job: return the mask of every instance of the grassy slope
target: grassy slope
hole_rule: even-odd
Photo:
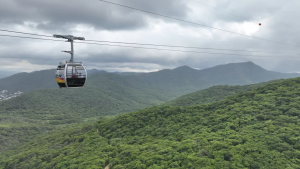
[[[0,163],[3,168],[103,168],[109,163],[111,169],[132,168],[150,168],[154,169],[163,168],[233,168],[237,169],[246,168],[269,168],[276,169],[289,168],[300,168],[300,125],[300,78],[296,78],[273,83],[254,90],[229,97],[221,101],[197,106],[175,107],[170,106],[160,107],[154,107],[135,112],[122,115],[110,120],[100,120],[96,125],[83,128],[84,129],[64,132],[38,139],[18,150],[17,155],[10,156]]]

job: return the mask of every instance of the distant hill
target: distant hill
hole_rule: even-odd
[[[259,168],[282,169],[300,168],[299,118],[300,114],[300,78],[294,78],[274,83],[246,92],[229,97],[221,101],[203,105],[182,107],[176,106],[154,107],[131,113],[121,115],[111,120],[104,119],[93,125],[84,127],[80,130],[74,130],[58,133],[41,138],[23,146],[0,161],[0,166],[5,169],[14,168],[102,168],[109,165],[112,169],[135,168],[165,169],[170,168]]]
[[[135,72],[113,72],[116,74],[124,76],[132,76],[144,74],[145,73]]]
[[[91,69],[92,70],[87,70],[88,77],[89,76],[94,74],[103,73],[109,73],[103,70]]]
[[[235,63],[217,66],[211,68],[200,70],[193,69],[187,66],[180,67],[172,70],[162,70],[157,72],[147,73],[116,73],[125,77],[130,81],[133,81],[142,85],[146,84],[159,90],[173,93],[173,98],[202,89],[217,85],[245,85],[258,83],[278,79],[284,79],[298,77],[300,76],[300,74],[292,73],[281,73],[268,71],[258,66],[251,62],[246,62],[242,63]],[[20,73],[6,78],[0,79],[0,90],[7,90],[13,93],[18,91],[25,92],[42,89],[50,89],[59,88],[54,79],[55,71],[54,69],[51,70],[46,70],[29,73]],[[88,71],[89,73],[87,83],[93,86],[93,74],[106,74],[107,72],[94,69]],[[110,73],[108,74],[112,75],[114,74]]]
[[[246,62],[242,63],[233,63],[224,65],[216,66],[211,68],[200,70],[193,69],[187,66],[180,67],[172,70],[164,70],[152,73],[144,74],[139,77],[149,84],[157,86],[159,89],[168,90],[172,90],[176,92],[180,95],[193,92],[198,90],[207,88],[212,86],[221,85],[243,85],[254,84],[273,80],[278,79],[284,79],[298,77],[300,76],[300,74],[294,73],[280,73],[276,72],[268,71],[256,65],[252,62]]]
[[[8,90],[9,92],[14,93],[19,91],[23,92],[27,92],[35,90],[44,89],[52,89],[57,88],[57,84],[55,80],[55,69],[50,69],[52,70],[47,70],[37,71],[30,73],[20,73],[1,79],[0,80],[0,91],[4,90]]]
[[[10,76],[17,73],[18,72],[6,70],[5,72],[5,70],[1,70],[0,75],[0,79]]]
[[[249,91],[268,84],[273,83],[280,80],[276,80],[272,81],[255,84],[242,86],[232,86],[224,85],[214,86],[207,89],[197,91],[180,97],[168,102],[162,105],[182,106],[187,106],[203,104],[207,103],[211,103],[215,101],[219,101],[229,96],[237,94],[243,92]]]

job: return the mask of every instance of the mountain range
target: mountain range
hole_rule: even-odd
[[[25,93],[15,98],[0,102],[0,144],[1,142],[0,151],[4,152],[15,146],[27,141],[38,135],[74,124],[81,124],[98,120],[110,118],[119,114],[135,111],[148,107],[159,105],[186,94],[217,85],[246,85],[270,80],[296,77],[300,74],[292,74],[267,71],[251,62],[244,62],[217,66],[212,68],[202,70],[198,70],[185,66],[170,70],[162,70],[157,72],[147,73],[108,73],[104,71],[93,70],[89,74],[87,83],[85,87],[81,89],[59,89],[54,78],[55,70],[50,70],[38,71],[30,73],[20,73],[0,80],[0,91],[7,90],[14,93],[20,91]],[[200,104],[220,100],[230,95],[238,93],[242,91],[248,91],[257,87],[224,87],[208,89],[208,91],[200,91],[196,93],[182,97],[170,103],[181,105]],[[190,98],[196,97],[195,101]]]
[[[300,168],[300,139],[299,135],[300,129],[299,125],[300,107],[300,78],[278,81],[249,91],[230,96],[222,100],[208,104],[184,106],[157,106],[130,113],[123,114],[111,119],[103,119],[94,124],[85,126],[80,129],[72,129],[68,131],[59,132],[38,138],[18,148],[0,161],[0,166],[5,169],[18,168],[99,168],[124,169],[128,168],[147,169],[188,168],[192,169],[201,168],[230,168],[235,169],[246,168],[257,169],[261,168],[280,169],[284,168],[289,169]]]
[[[98,85],[105,85],[103,81],[104,81],[108,74],[115,77],[115,74],[125,77],[127,81],[138,84],[142,86],[152,87],[158,90],[168,91],[173,93],[173,98],[202,89],[217,85],[242,85],[253,84],[278,79],[284,79],[288,78],[299,77],[300,74],[294,73],[283,73],[268,71],[256,65],[252,62],[245,62],[243,63],[234,63],[216,66],[211,68],[200,70],[193,69],[187,66],[183,66],[172,70],[167,69],[156,72],[146,73],[108,73],[104,71],[91,70],[90,69],[86,86],[87,87]],[[38,71],[30,73],[20,73],[1,79],[0,80],[0,91],[7,90],[12,93],[20,91],[25,92],[42,89],[59,89],[54,79],[55,69]],[[101,81],[102,76],[92,76],[96,74],[106,75]],[[95,78],[101,79],[96,81]]]

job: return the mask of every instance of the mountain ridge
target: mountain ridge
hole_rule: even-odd
[[[183,66],[170,70],[171,69],[166,69],[155,72],[145,73],[108,73],[111,74],[116,74],[121,75],[129,79],[139,83],[146,83],[161,90],[170,90],[170,86],[172,90],[183,90],[184,92],[177,93],[180,95],[217,85],[244,85],[258,83],[271,80],[291,78],[300,76],[300,74],[294,73],[283,73],[268,71],[255,64],[252,62],[243,62],[241,63],[233,63],[215,66],[210,68],[199,70],[194,69],[187,66]],[[24,92],[28,92],[40,89],[53,89],[58,88],[54,79],[55,69],[51,69],[49,70],[36,71],[31,73],[19,73],[0,80],[0,90],[7,90],[11,92],[15,92],[19,91]],[[92,74],[107,74],[108,72],[92,69],[88,79],[87,84],[93,78]]]
[[[259,87],[260,87],[264,86],[268,84],[277,82],[282,80],[274,80],[272,81],[259,83],[257,84],[248,85],[240,86],[239,85],[235,86],[221,85],[215,86],[205,89],[201,90],[181,96],[173,100],[167,102],[162,105],[171,106],[188,106],[204,104],[210,103],[224,99],[227,97],[240,93],[250,91]]]

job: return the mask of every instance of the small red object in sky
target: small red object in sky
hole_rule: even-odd
[[[259,26],[261,26],[261,23],[259,23]]]

